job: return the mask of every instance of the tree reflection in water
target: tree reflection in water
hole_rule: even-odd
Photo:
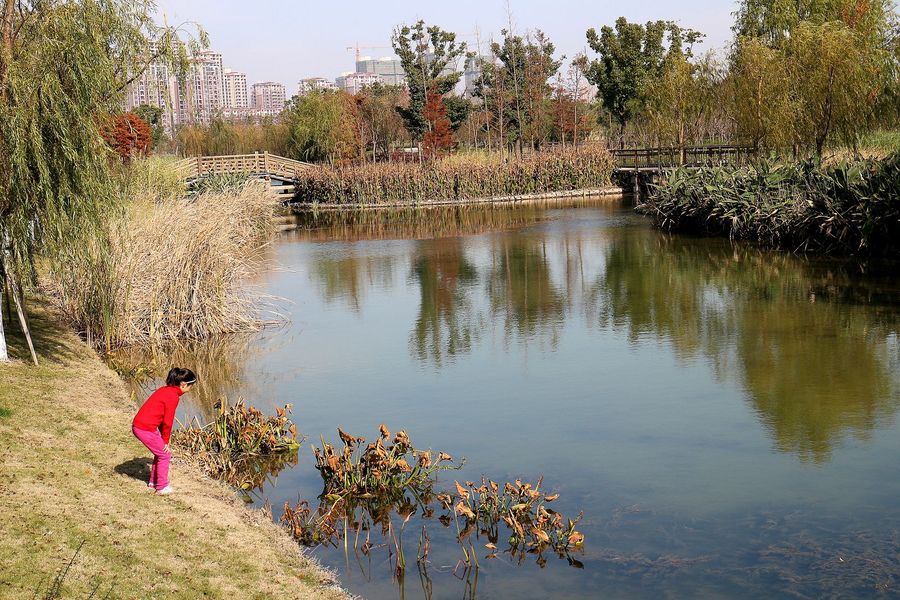
[[[890,341],[900,322],[900,290],[879,289],[877,283],[854,276],[854,265],[821,259],[808,260],[785,254],[760,252],[748,246],[733,246],[725,242],[672,237],[650,232],[618,232],[607,256],[605,273],[594,285],[590,299],[601,322],[626,331],[633,341],[648,333],[670,343],[675,353],[682,358],[705,357],[721,379],[735,373],[747,391],[754,408],[780,451],[795,453],[802,460],[821,462],[829,460],[832,448],[848,435],[864,438],[873,427],[892,418],[899,404]],[[883,303],[874,310],[868,302]]]
[[[546,334],[550,339],[551,347],[555,347],[566,315],[566,302],[564,294],[554,282],[544,239],[519,232],[498,239],[492,249],[492,257],[487,289],[492,313],[495,319],[503,317],[505,334],[527,339]]]
[[[463,239],[456,237],[418,242],[410,278],[420,285],[420,302],[418,315],[410,337],[410,347],[417,359],[424,361],[428,360],[440,367],[445,356],[450,357],[471,351],[473,339],[478,337],[478,330],[469,292],[478,277],[476,266],[465,257]]]

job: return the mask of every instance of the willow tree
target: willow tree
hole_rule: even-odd
[[[796,107],[791,98],[792,83],[790,66],[779,51],[768,46],[758,38],[741,38],[737,43],[725,85],[726,104],[728,113],[734,121],[737,133],[743,142],[752,145],[754,149],[790,147],[794,143],[795,119]]]
[[[154,59],[169,58],[175,66],[186,64],[187,49],[177,41],[179,28],[159,27],[153,23],[154,4],[145,0],[0,0],[0,241],[0,264],[6,289],[21,309],[22,289],[35,281],[35,256],[42,255],[59,269],[62,259],[90,239],[92,244],[102,243],[104,218],[114,203],[107,150],[98,129],[102,115],[119,111],[125,87]],[[0,345],[0,360],[8,360],[5,344]]]
[[[285,111],[283,120],[288,129],[288,155],[299,160],[318,162],[327,161],[332,164],[341,160],[353,158],[357,150],[356,109],[353,97],[341,90],[315,90],[295,100]]]
[[[838,141],[854,148],[860,136],[880,123],[898,87],[898,61],[900,57],[897,16],[892,0],[741,0],[735,27],[737,38],[732,57],[732,96],[738,128],[745,137],[760,145],[781,148],[790,143],[796,153],[802,148],[812,149],[820,158],[827,144]]]

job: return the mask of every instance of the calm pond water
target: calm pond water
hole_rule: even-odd
[[[211,415],[215,395],[244,396],[263,411],[292,402],[298,428],[311,439],[338,442],[336,427],[374,441],[380,423],[409,432],[414,444],[468,458],[462,473],[441,474],[438,489],[452,487],[453,479],[544,480],[545,489],[562,495],[553,507],[567,515],[585,514],[579,529],[588,537],[577,569],[551,554],[542,568],[531,555],[520,565],[506,556],[481,562],[477,574],[453,569],[461,554],[452,530],[428,519],[432,550],[426,579],[412,561],[402,583],[393,578],[387,548],[375,548],[366,556],[322,546],[311,552],[338,572],[345,587],[367,598],[659,598],[898,597],[900,593],[900,339],[900,280],[895,266],[797,258],[716,240],[667,235],[654,230],[624,202],[609,199],[523,207],[472,207],[399,212],[329,213],[301,219],[301,229],[282,234],[272,250],[274,268],[254,283],[276,298],[290,325],[254,336],[188,350],[202,378],[200,394],[184,404],[180,417]],[[304,497],[314,505],[322,487],[306,442],[297,463],[250,496],[256,504],[270,500],[276,519],[283,504]],[[407,555],[415,555],[423,520],[416,513],[403,533]]]

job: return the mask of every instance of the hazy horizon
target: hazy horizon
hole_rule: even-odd
[[[209,34],[211,48],[222,53],[224,66],[247,74],[248,82],[274,81],[283,83],[289,96],[295,93],[299,79],[321,76],[332,80],[341,73],[354,70],[355,46],[359,43],[361,56],[391,56],[390,37],[394,28],[403,23],[411,24],[420,19],[453,32],[473,50],[487,53],[491,38],[499,38],[502,29],[508,28],[508,6],[512,16],[512,28],[517,34],[541,29],[556,46],[558,55],[572,56],[587,49],[585,33],[588,28],[614,24],[616,18],[623,15],[630,21],[644,22],[657,19],[671,20],[707,34],[699,52],[724,48],[730,40],[735,1],[690,0],[675,3],[652,0],[637,0],[626,7],[607,2],[586,6],[574,0],[556,0],[549,11],[547,3],[530,0],[477,2],[473,0],[459,0],[452,5],[425,6],[406,0],[379,3],[351,3],[345,8],[328,4],[296,3],[274,0],[260,0],[250,3],[227,0],[159,0],[159,19],[165,17],[170,24],[191,21],[199,22]]]

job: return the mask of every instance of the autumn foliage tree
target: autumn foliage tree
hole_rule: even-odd
[[[433,157],[448,153],[454,142],[451,130],[451,124],[442,96],[435,92],[429,92],[426,98],[423,114],[429,125],[429,129],[424,135],[423,144],[427,156]]]
[[[123,161],[127,163],[135,156],[146,156],[150,154],[153,142],[153,133],[150,125],[132,112],[128,112],[123,114],[110,117],[104,124],[101,133],[106,142]]]

